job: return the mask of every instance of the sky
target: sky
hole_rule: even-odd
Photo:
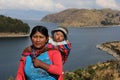
[[[64,10],[69,8],[73,8],[82,9],[82,8],[87,9],[98,9],[109,8],[117,10],[120,10],[120,0],[0,0],[0,15],[3,15],[8,16],[14,18],[29,20],[29,19],[34,20],[39,20],[45,16],[46,15],[56,13]]]

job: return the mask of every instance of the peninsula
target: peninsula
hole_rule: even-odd
[[[100,27],[107,26],[116,25],[120,25],[120,12],[119,10],[105,9],[99,9],[101,10],[97,9],[66,9],[66,10],[56,13],[47,15],[42,18],[41,21],[45,22],[49,22],[58,23],[61,25],[59,26],[72,27]]]
[[[104,51],[113,56],[117,59],[120,60],[120,41],[110,41],[112,42],[108,42],[96,45],[97,48]]]
[[[22,20],[16,19],[2,15],[0,15],[0,37],[25,37],[29,36],[30,27],[29,26],[27,23],[22,22]]]

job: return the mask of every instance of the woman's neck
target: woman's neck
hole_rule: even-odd
[[[40,54],[46,51],[47,49],[47,47],[45,46],[41,48],[36,48],[36,47],[32,45],[33,46],[31,46],[33,50],[36,50],[34,51],[38,53],[36,54]]]

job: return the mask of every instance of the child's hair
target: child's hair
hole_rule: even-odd
[[[58,28],[51,31],[52,36],[53,38],[54,33],[58,31],[61,31],[64,35],[66,41],[67,39],[68,31],[66,27],[63,27],[59,26]]]

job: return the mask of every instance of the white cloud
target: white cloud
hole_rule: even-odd
[[[0,0],[0,9],[15,9],[19,10],[17,9],[26,10],[30,9],[33,10],[40,10],[43,11],[41,10],[47,11],[58,10],[66,8],[65,7],[59,3],[58,2],[56,3],[52,0]]]
[[[67,8],[90,8],[92,4],[93,5],[95,1],[96,0],[55,0],[55,1],[60,3],[64,5],[66,9]]]
[[[6,9],[6,10],[10,9],[15,10],[30,10],[45,11],[59,11],[69,8],[97,8],[99,6],[102,8],[107,8],[120,9],[120,7],[118,6],[116,1],[114,0],[0,0],[0,9],[2,10]],[[96,3],[98,5],[95,5],[95,1]]]
[[[13,17],[24,19],[37,19],[42,18],[40,17],[49,13],[52,13],[61,11],[68,8],[85,8],[89,9],[94,8],[105,8],[120,9],[120,0],[0,0],[0,14],[1,14]]]
[[[120,9],[120,7],[117,3],[116,0],[96,0],[96,4],[103,8],[109,8],[116,9]]]

